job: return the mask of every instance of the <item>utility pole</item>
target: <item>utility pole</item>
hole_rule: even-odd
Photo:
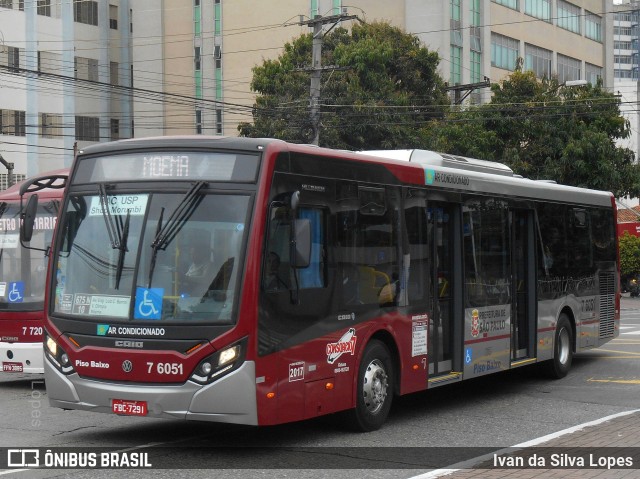
[[[0,155],[0,163],[1,163],[6,167],[7,171],[7,187],[11,187],[13,184],[13,177],[14,163],[10,162],[8,162],[3,158],[1,154]]]
[[[454,105],[459,105],[475,90],[481,88],[486,88],[490,87],[490,81],[486,76],[484,81],[475,83],[467,84],[459,84],[452,86],[446,86],[445,89],[447,91],[454,91]],[[463,95],[461,95],[462,91],[467,92]]]
[[[319,145],[320,121],[320,111],[319,104],[321,85],[321,72],[331,70],[344,70],[344,68],[333,66],[322,66],[322,45],[324,36],[328,33],[340,22],[345,20],[358,19],[357,15],[348,15],[344,9],[342,14],[323,17],[324,16],[317,15],[312,19],[304,21],[300,17],[299,25],[306,25],[313,27],[312,48],[312,63],[311,67],[302,69],[310,72],[310,121],[312,126],[313,134],[312,144]],[[326,24],[332,24],[328,31],[323,33],[323,26]]]

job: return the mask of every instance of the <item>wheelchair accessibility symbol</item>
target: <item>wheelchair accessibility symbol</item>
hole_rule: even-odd
[[[9,303],[19,303],[24,301],[24,282],[21,281],[17,282],[10,282],[7,294],[7,299]]]
[[[465,364],[470,364],[472,360],[472,349],[470,348],[466,348],[465,353]]]
[[[164,294],[164,288],[144,288],[138,287],[136,290],[136,294],[134,318],[137,319],[161,319],[162,311],[162,301]]]

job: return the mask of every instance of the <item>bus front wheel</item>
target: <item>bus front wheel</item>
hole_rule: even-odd
[[[366,347],[359,367],[357,389],[356,404],[354,409],[348,411],[348,419],[353,429],[363,432],[373,431],[379,429],[385,421],[390,410],[393,396],[394,373],[392,360],[388,349],[381,341],[372,340]]]
[[[549,376],[555,379],[559,379],[565,377],[571,367],[573,352],[573,330],[570,322],[566,314],[562,313],[558,320],[554,337],[554,354],[553,359],[548,362],[546,366],[546,371]]]

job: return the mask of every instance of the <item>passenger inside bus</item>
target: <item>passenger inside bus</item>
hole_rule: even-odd
[[[213,265],[211,261],[209,245],[202,241],[193,244],[189,249],[190,264],[184,275],[184,283],[185,289],[189,292],[195,292],[201,290],[211,276]]]
[[[345,304],[349,305],[376,304],[380,306],[388,306],[394,304],[396,300],[397,288],[397,275],[392,282],[387,274],[368,265],[358,265],[347,263],[342,264],[343,278],[343,287]]]

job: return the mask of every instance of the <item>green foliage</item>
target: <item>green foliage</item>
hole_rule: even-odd
[[[435,118],[441,118],[446,110],[448,102],[442,78],[436,73],[438,54],[420,46],[418,38],[386,23],[355,24],[350,32],[341,28],[334,29],[323,39],[322,64],[340,67],[336,70],[330,70],[322,74],[320,145],[328,147],[350,149],[412,148],[421,145],[421,126]],[[294,142],[309,142],[313,136],[309,107],[309,72],[300,70],[311,63],[311,35],[305,35],[286,45],[283,54],[276,60],[268,60],[253,69],[252,89],[258,93],[253,114],[253,123],[241,123],[238,128],[241,136],[262,137],[274,137]]]
[[[570,87],[558,83],[556,79],[538,81],[532,72],[516,71],[500,84],[492,85],[493,97],[491,102],[478,108],[474,115],[480,114],[484,119],[484,128],[495,134],[495,141],[490,148],[488,157],[507,164],[517,173],[533,179],[551,179],[563,184],[611,191],[618,197],[627,195],[636,196],[640,193],[640,168],[634,161],[634,155],[631,150],[617,146],[615,140],[629,137],[629,124],[620,113],[620,99],[602,88],[601,84]]]
[[[562,184],[611,191],[616,197],[640,195],[640,169],[631,150],[617,146],[616,141],[630,136],[629,122],[620,114],[620,98],[604,89],[601,84],[570,87],[558,83],[557,79],[539,81],[532,72],[524,72],[519,68],[499,84],[492,85],[493,97],[489,103],[479,106],[451,108],[444,89],[444,83],[437,73],[438,55],[421,46],[417,38],[385,23],[355,24],[350,32],[338,27],[323,38],[322,64],[340,67],[322,74],[320,145],[329,147],[354,150],[371,149],[421,148],[506,163],[518,174],[533,179],[550,179]],[[285,46],[283,54],[276,60],[268,60],[253,69],[252,89],[258,93],[251,123],[243,123],[238,126],[241,136],[281,138],[292,142],[307,143],[313,138],[313,126],[310,120],[308,67],[311,61],[312,35],[303,35]]]
[[[620,272],[622,277],[636,276],[640,271],[640,238],[625,231],[623,235],[619,239],[620,267]]]
[[[477,110],[472,109],[461,114],[454,112],[448,113],[443,120],[434,120],[421,130],[421,143],[417,147],[451,154],[494,161],[498,155],[494,150],[497,140],[495,132],[486,129],[481,116]]]

